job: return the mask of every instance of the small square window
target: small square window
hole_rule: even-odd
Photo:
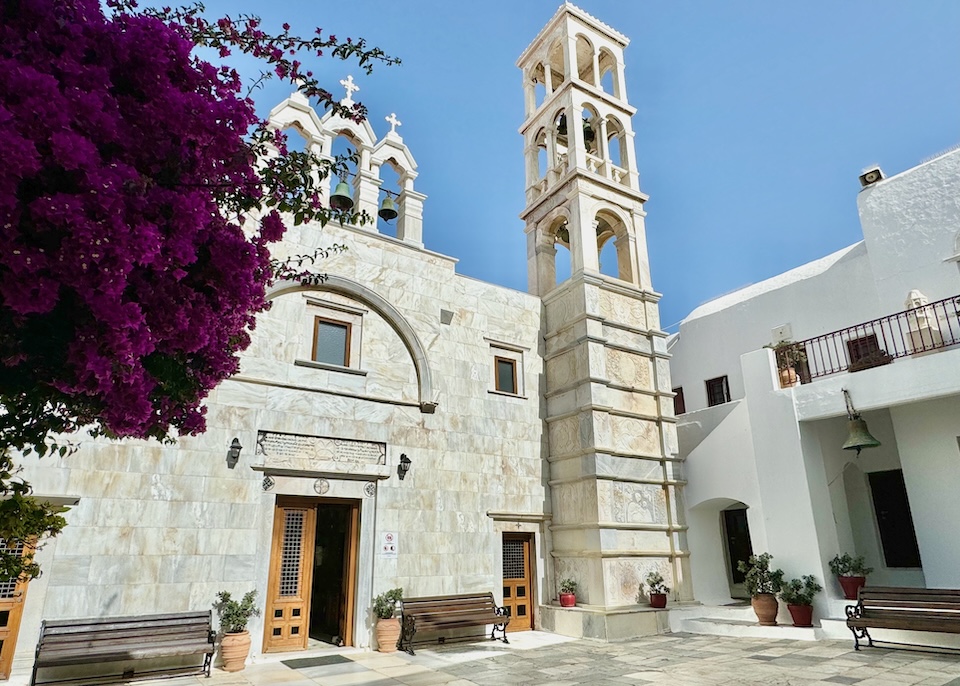
[[[505,393],[518,394],[517,379],[517,369],[516,360],[504,358],[498,356],[495,359],[496,390]]]
[[[730,401],[730,395],[727,375],[711,379],[706,381],[707,398],[708,406],[714,406],[726,403]]]
[[[672,391],[675,395],[674,400],[674,414],[678,416],[685,413],[685,402],[682,387],[677,387],[672,389]]]
[[[329,320],[316,316],[314,330],[314,342],[312,356],[313,361],[340,366],[349,366],[351,324]]]

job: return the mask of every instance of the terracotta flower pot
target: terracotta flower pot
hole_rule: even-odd
[[[576,604],[576,593],[564,593],[559,593],[559,598],[561,607],[574,607]]]
[[[381,618],[377,620],[376,629],[376,634],[378,647],[378,651],[386,653],[397,651],[397,645],[400,635],[400,622],[398,618],[385,619]]]
[[[858,597],[858,590],[865,585],[866,577],[862,576],[837,576],[838,580],[843,590],[845,599],[852,600],[856,600]]]
[[[797,373],[793,367],[787,367],[779,370],[779,379],[781,388],[789,388],[797,385],[799,378]]]
[[[229,672],[242,671],[245,667],[245,662],[248,655],[251,643],[250,635],[248,631],[225,634],[221,640],[220,651],[222,662],[222,670]]]
[[[813,607],[810,605],[795,605],[789,604],[787,606],[793,620],[793,625],[796,627],[813,627],[812,621]]]
[[[753,608],[758,618],[760,626],[773,626],[777,625],[778,602],[775,594],[766,593],[762,593],[752,596],[751,603]]]
[[[663,593],[650,593],[649,596],[650,607],[661,609],[666,607],[667,599],[667,594]]]

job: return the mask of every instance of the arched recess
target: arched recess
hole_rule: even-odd
[[[594,61],[595,51],[591,41],[582,34],[576,35],[576,65],[578,78],[582,81],[595,86],[597,83],[594,67]]]
[[[397,309],[381,296],[363,285],[340,276],[328,275],[321,281],[301,281],[283,280],[275,283],[267,289],[266,298],[269,301],[291,293],[306,291],[319,291],[336,293],[356,300],[369,307],[383,318],[397,334],[410,354],[417,375],[420,411],[426,414],[433,414],[438,404],[433,386],[432,375],[425,348],[413,328],[402,314]]]
[[[630,242],[624,219],[610,209],[601,209],[595,216],[594,223],[596,230],[598,257],[602,273],[634,284],[633,266],[630,251]],[[615,268],[610,265],[611,259],[615,254]]]
[[[549,51],[546,68],[550,70],[550,84],[553,87],[547,89],[551,92],[556,91],[566,79],[566,70],[564,60],[563,47],[561,41],[557,40],[551,47]]]
[[[598,66],[600,73],[599,85],[603,91],[617,98],[621,98],[620,88],[617,67],[617,62],[612,52],[602,47],[599,51]]]
[[[706,500],[688,508],[687,516],[688,530],[688,543],[691,553],[691,574],[694,584],[694,596],[705,603],[726,604],[733,598],[743,598],[746,594],[741,575],[737,571],[737,562],[753,553],[752,535],[747,520],[748,505],[734,498],[719,497]]]

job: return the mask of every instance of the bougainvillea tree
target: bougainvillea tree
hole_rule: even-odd
[[[283,137],[257,116],[249,93],[250,83],[228,66],[215,65],[197,56],[197,47],[214,48],[203,53],[228,58],[232,50],[257,57],[265,67],[257,82],[273,76],[290,81],[320,105],[359,121],[365,115],[361,105],[339,105],[301,61],[326,55],[355,60],[368,71],[374,63],[396,63],[378,49],[317,31],[309,39],[291,35],[289,25],[268,34],[255,16],[206,20],[202,6],[140,10],[129,0],[101,5],[99,0],[4,0],[0,5],[0,349],[0,498],[0,536],[11,545],[43,533],[56,534],[65,522],[47,507],[28,498],[29,486],[16,476],[13,452],[67,452],[62,436],[84,429],[105,436],[168,439],[205,430],[203,400],[210,390],[238,369],[238,353],[248,345],[256,314],[266,308],[265,289],[271,278],[298,273],[298,266],[273,260],[267,245],[283,236],[282,212],[296,222],[363,221],[362,217],[337,212],[320,202],[319,184],[330,175],[342,173],[350,159],[322,160],[309,152],[287,151]],[[18,562],[0,559],[0,576],[16,576]],[[36,575],[29,558],[18,571]]]

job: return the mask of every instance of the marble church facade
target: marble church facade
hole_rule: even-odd
[[[345,137],[361,154],[352,194],[359,207],[374,215],[381,198],[379,170],[389,164],[400,177],[396,238],[368,226],[291,226],[277,254],[302,254],[337,243],[349,246],[323,262],[328,279],[314,284],[278,283],[271,289],[272,309],[261,315],[238,374],[210,393],[207,433],[171,444],[86,441],[68,458],[25,459],[25,473],[39,495],[70,506],[67,529],[37,554],[45,573],[25,590],[15,664],[28,669],[41,619],[144,614],[208,609],[220,590],[257,590],[262,615],[251,622],[254,661],[264,652],[305,649],[319,641],[374,648],[372,597],[399,585],[408,597],[483,590],[511,607],[513,628],[541,628],[571,635],[612,639],[666,630],[665,617],[636,602],[640,583],[650,570],[664,573],[675,601],[692,598],[668,357],[647,261],[643,208],[622,65],[627,38],[569,3],[562,6],[520,58],[527,108],[521,130],[526,148],[529,294],[457,275],[455,259],[430,251],[422,242],[424,195],[415,190],[416,162],[392,119],[390,132],[378,138],[371,125],[318,114],[294,94],[270,113],[276,127],[295,130],[320,155],[330,155],[336,137]],[[578,608],[562,610],[556,602],[559,580],[570,577],[580,584]],[[618,278],[601,274],[597,257],[608,241],[615,244]],[[556,251],[570,255],[570,278],[556,282]]]

